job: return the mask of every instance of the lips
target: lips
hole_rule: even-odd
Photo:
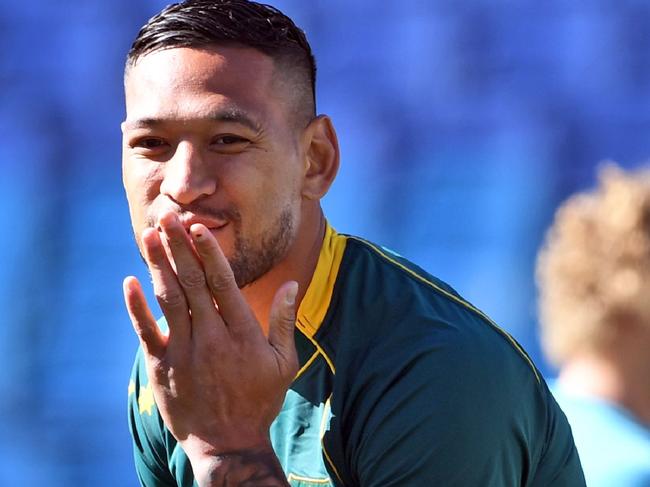
[[[188,233],[190,228],[193,224],[201,224],[205,226],[210,230],[216,230],[221,228],[225,226],[228,222],[225,220],[216,219],[199,215],[187,214],[183,214],[178,216],[181,223]]]

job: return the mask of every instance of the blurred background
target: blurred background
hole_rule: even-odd
[[[323,204],[331,222],[340,232],[360,234],[397,251],[444,280],[510,331],[526,348],[547,377],[554,375],[539,351],[536,327],[534,258],[556,206],[572,192],[593,185],[598,163],[612,158],[625,167],[636,167],[650,157],[650,3],[644,0],[527,1],[519,0],[402,0],[394,2],[371,0],[278,0],[273,2],[306,30],[319,63],[319,111],[334,117],[343,154],[340,176]],[[120,176],[120,123],[123,119],[122,70],[126,52],[139,27],[167,2],[150,0],[74,0],[67,2],[5,2],[0,15],[0,233],[0,486],[136,486],[126,416],[127,383],[137,341],[123,306],[120,281],[129,273],[148,280],[132,237]]]

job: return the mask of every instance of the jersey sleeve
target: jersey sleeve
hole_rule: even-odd
[[[167,461],[167,450],[165,442],[163,422],[159,415],[153,399],[153,394],[147,378],[143,356],[141,349],[137,353],[129,385],[128,398],[128,406],[129,428],[132,436],[135,467],[138,478],[142,487],[173,487],[177,485],[169,469]]]
[[[568,420],[545,383],[541,383],[543,398],[546,402],[547,422],[548,428],[542,456],[532,487],[543,487],[549,485],[561,487],[571,487],[575,485],[586,485],[579,456]]]
[[[584,482],[568,425],[548,409],[553,405],[545,400],[545,388],[527,363],[510,350],[494,350],[490,343],[477,342],[443,334],[431,339],[414,336],[398,343],[392,342],[357,355],[359,361],[350,365],[359,371],[351,380],[337,412],[340,431],[343,471],[337,473],[341,484],[373,487],[438,485],[463,487],[540,486],[582,486]],[[544,465],[544,477],[553,481],[537,483],[538,471]],[[548,442],[563,441],[560,446]]]

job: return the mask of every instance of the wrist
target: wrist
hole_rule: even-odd
[[[287,481],[278,459],[269,441],[269,444],[242,450],[214,453],[216,452],[189,455],[195,479],[199,487],[221,487],[227,485],[250,485],[287,486]]]
[[[263,451],[265,450],[274,451],[268,433],[264,434],[247,434],[245,430],[240,430],[238,435],[237,433],[231,435],[225,434],[221,435],[217,438],[208,438],[190,433],[184,440],[178,442],[192,463],[196,462],[198,463],[207,462],[211,459],[218,458],[239,451]]]

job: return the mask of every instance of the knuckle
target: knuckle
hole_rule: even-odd
[[[204,273],[200,270],[191,270],[189,271],[185,271],[179,274],[179,282],[183,288],[196,288],[201,286],[205,286],[205,278]]]
[[[158,301],[170,307],[177,307],[185,304],[185,300],[184,295],[180,292],[168,290],[163,290],[156,293],[156,297]]]
[[[170,247],[176,248],[180,248],[186,245],[186,239],[184,235],[179,235],[174,232],[171,232],[166,235]]]
[[[154,338],[154,334],[150,328],[138,322],[134,322],[134,328],[136,333],[140,339],[148,344]]]
[[[296,314],[294,310],[292,309],[287,309],[289,310],[285,310],[285,311],[282,318],[287,324],[288,325],[294,326],[296,322]]]
[[[163,374],[165,370],[165,362],[161,358],[154,356],[150,355],[146,355],[145,359],[148,366],[147,372],[149,376],[153,376],[155,378],[160,376],[160,374]]]
[[[282,310],[276,314],[276,323],[286,330],[292,330],[296,323],[296,316],[294,312],[290,310]]]
[[[214,274],[209,277],[209,286],[212,291],[217,293],[229,290],[234,286],[236,286],[232,272],[227,274]]]

